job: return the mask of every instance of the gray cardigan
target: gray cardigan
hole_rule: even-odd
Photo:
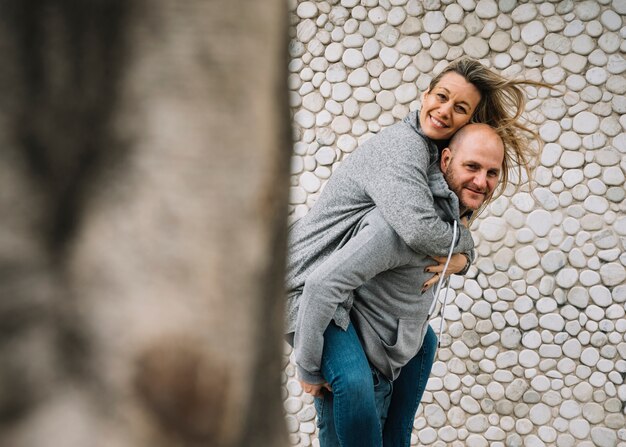
[[[446,256],[452,241],[452,219],[458,220],[458,199],[447,187],[438,166],[438,152],[436,146],[422,134],[417,119],[417,112],[413,112],[402,121],[388,128],[371,138],[345,160],[334,173],[311,211],[291,227],[289,237],[289,252],[286,281],[288,295],[286,333],[294,334],[300,302],[306,300],[308,279],[339,249],[344,246],[358,233],[359,225],[367,213],[376,207],[382,217],[400,238],[414,250],[429,256]],[[352,307],[353,295],[350,290],[346,299],[338,302],[331,316],[339,326],[345,329],[350,321],[349,313]],[[473,246],[471,235],[465,227],[459,225],[461,233],[453,252],[471,253]],[[320,375],[313,364],[303,368],[312,375]],[[441,190],[443,195],[435,207],[434,190]],[[315,300],[325,301],[325,297],[311,290]],[[321,354],[323,339],[317,348]],[[329,321],[322,327],[317,327],[323,332]],[[415,284],[416,291],[422,284]],[[362,284],[353,284],[355,289]]]

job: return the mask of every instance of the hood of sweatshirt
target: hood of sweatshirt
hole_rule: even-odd
[[[424,134],[419,121],[419,109],[408,114],[402,121],[406,123],[428,143],[430,162],[428,173],[428,181],[429,187],[434,198],[443,199],[442,202],[446,208],[451,205],[448,210],[453,217],[458,221],[460,220],[459,209],[460,205],[457,196],[450,189],[444,178],[439,166],[439,150],[436,144],[428,137]]]

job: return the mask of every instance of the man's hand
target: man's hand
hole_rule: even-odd
[[[327,391],[332,392],[330,385],[326,382],[319,384],[310,384],[300,379],[299,381],[304,391],[305,392],[312,395],[314,397],[320,397],[324,394],[324,389],[329,390]]]
[[[447,259],[447,257],[432,257],[438,264],[426,268],[425,271],[431,273],[435,273],[435,275],[424,283],[422,290],[422,294],[439,281],[442,272]],[[445,273],[446,277],[459,272],[463,270],[469,261],[468,257],[465,255],[460,253],[452,255],[448,268]]]

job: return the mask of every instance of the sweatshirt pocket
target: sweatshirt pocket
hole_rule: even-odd
[[[417,354],[422,341],[422,327],[421,320],[416,319],[400,318],[397,322],[396,338],[394,344],[389,344],[382,340],[381,341],[386,351],[392,367],[399,368],[403,366]]]

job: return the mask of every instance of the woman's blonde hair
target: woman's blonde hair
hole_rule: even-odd
[[[429,92],[437,85],[444,75],[453,72],[459,74],[468,82],[474,85],[480,93],[481,99],[470,121],[476,123],[485,123],[494,128],[503,141],[505,149],[505,154],[502,166],[502,176],[500,185],[495,192],[483,205],[477,214],[491,201],[502,194],[510,179],[510,170],[516,173],[515,191],[519,190],[522,185],[531,181],[535,162],[541,151],[542,143],[537,132],[529,127],[526,120],[522,116],[525,110],[526,96],[523,86],[532,86],[553,88],[548,84],[535,81],[509,79],[489,69],[476,60],[464,57],[451,63],[429,83]],[[526,174],[526,182],[523,175]]]

